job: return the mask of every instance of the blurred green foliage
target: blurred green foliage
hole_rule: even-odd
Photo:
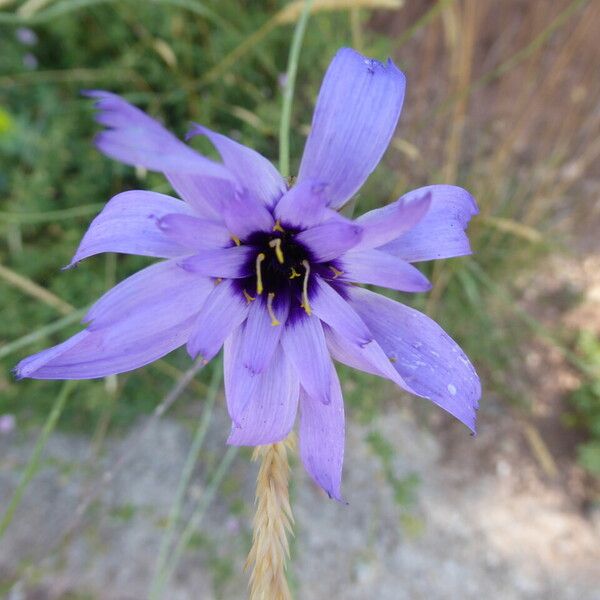
[[[581,465],[592,474],[600,477],[600,378],[586,377],[578,388],[571,393],[568,398],[568,411],[564,416],[565,422],[570,426],[575,427],[582,431],[587,439],[577,447],[578,459]],[[600,374],[600,339],[593,333],[585,330],[580,332],[577,342],[576,349],[586,362]]]

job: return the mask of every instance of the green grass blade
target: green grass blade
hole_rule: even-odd
[[[11,223],[28,224],[36,224],[52,222],[95,214],[99,212],[104,207],[106,203],[103,202],[50,211],[31,212],[25,213],[0,211],[0,221]]]
[[[79,10],[105,4],[121,4],[124,0],[63,0],[46,9],[29,16],[0,12],[0,23],[30,25],[38,25]],[[216,13],[197,0],[148,0],[149,4],[172,6],[185,9],[196,15],[203,17],[217,25],[221,26],[228,25]]]
[[[57,320],[5,345],[0,348],[0,359],[4,358],[9,355],[25,347],[49,336],[80,320],[87,312],[88,308],[83,308],[72,312],[64,317]]]
[[[160,579],[159,584],[156,589],[157,595],[153,598],[163,598],[161,594],[173,575],[178,565],[182,555],[190,541],[193,535],[197,530],[205,513],[215,496],[233,460],[239,451],[239,447],[233,446],[229,446],[226,451],[203,495],[188,522],[179,540],[172,553],[170,561]]]
[[[50,435],[54,429],[69,396],[75,385],[75,381],[68,381],[64,383],[48,416],[36,443],[33,453],[23,473],[11,500],[0,522],[0,539],[1,539],[12,521],[16,510],[18,507],[29,483],[38,470],[41,456]]]
[[[289,177],[290,149],[289,142],[290,132],[291,112],[295,87],[295,82],[296,78],[301,47],[313,0],[305,0],[303,10],[296,24],[289,55],[283,98],[280,127],[279,148],[279,169],[283,177]]]
[[[203,415],[198,427],[184,465],[177,488],[175,499],[168,517],[167,528],[162,540],[154,576],[149,595],[150,600],[159,599],[161,590],[164,585],[163,581],[170,548],[174,540],[176,527],[180,519],[182,507],[192,474],[199,457],[208,429],[222,378],[222,368],[220,364],[215,364],[212,378],[203,410]]]

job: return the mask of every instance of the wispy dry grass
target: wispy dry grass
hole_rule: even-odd
[[[289,499],[289,474],[288,451],[293,451],[296,445],[294,433],[283,442],[255,448],[253,460],[261,462],[257,480],[256,497],[255,501],[256,509],[253,525],[253,543],[246,562],[246,569],[251,569],[250,584],[250,600],[292,600],[285,573],[286,561],[289,557],[289,548],[287,534],[292,532],[293,517]]]

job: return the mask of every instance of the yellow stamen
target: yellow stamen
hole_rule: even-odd
[[[251,302],[255,300],[255,297],[251,296],[244,288],[243,293],[249,305],[250,301]]]
[[[274,249],[275,253],[277,259],[280,264],[284,264],[284,255],[281,246],[282,240],[278,238],[269,241],[269,246]]]
[[[302,302],[301,306],[305,311],[307,315],[311,315],[312,311],[309,303],[308,294],[308,283],[310,272],[310,265],[307,260],[303,260],[301,265],[305,268],[305,272],[303,284]]]
[[[265,253],[259,253],[256,259],[256,272],[257,282],[256,286],[257,290],[257,294],[262,294],[264,288],[263,287],[261,267],[261,263],[265,260]]]
[[[221,283],[224,280],[221,278],[217,278],[214,280],[214,284],[215,286]]]
[[[274,231],[282,232],[282,234],[285,230],[282,227],[279,220],[276,220],[275,224],[272,229]]]
[[[291,272],[289,279],[293,279],[301,276],[301,274],[296,271],[294,267],[292,267]]]
[[[330,270],[334,273],[334,279],[335,279],[343,274],[343,271],[340,270],[331,265],[329,266]]]
[[[267,309],[271,318],[271,322],[272,326],[277,326],[281,324],[277,318],[274,311],[273,306],[273,301],[275,297],[275,293],[269,293],[267,299]]]
[[[392,356],[387,357],[389,358],[390,362],[395,363],[397,362],[397,358]]]
[[[236,246],[240,246],[241,245],[241,241],[240,240],[237,236],[233,235],[232,234],[231,238],[234,242]]]

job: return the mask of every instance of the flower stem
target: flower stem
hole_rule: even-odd
[[[280,126],[279,149],[279,169],[283,177],[289,177],[290,173],[290,149],[289,145],[291,113],[297,71],[301,47],[313,0],[305,0],[304,7],[296,25],[288,59],[288,63],[285,80]]]
[[[284,442],[255,448],[253,460],[262,460],[258,475],[255,501],[256,509],[253,525],[253,543],[245,565],[246,569],[251,568],[250,584],[250,600],[292,600],[285,573],[286,561],[289,557],[289,546],[286,532],[292,532],[293,517],[289,500],[289,468],[287,452],[295,447],[295,435],[291,434]]]
[[[23,473],[11,500],[0,522],[0,539],[10,524],[19,505],[26,489],[31,480],[39,468],[41,456],[50,435],[54,429],[69,396],[75,385],[75,381],[67,381],[63,385],[57,397],[40,434],[35,445],[32,455]]]
[[[166,531],[161,543],[154,576],[149,594],[150,599],[160,598],[160,592],[164,586],[165,574],[177,528],[179,524],[187,490],[192,477],[194,468],[198,459],[207,433],[220,386],[222,374],[222,369],[219,363],[214,370],[208,393],[204,405],[203,415],[191,445],[180,479],[173,504],[168,517]]]

